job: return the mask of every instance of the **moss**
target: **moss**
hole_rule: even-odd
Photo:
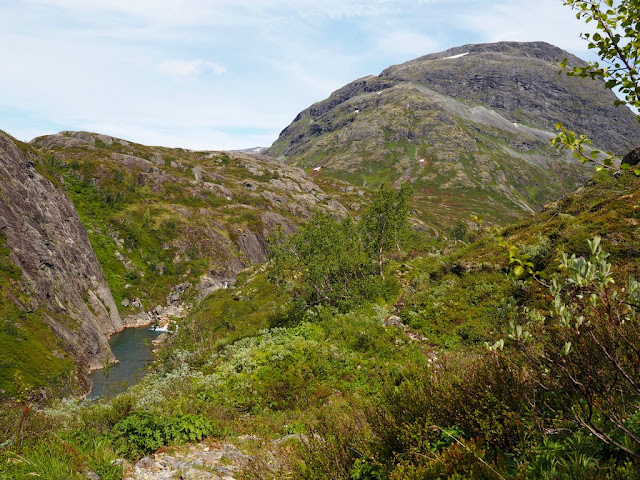
[[[50,353],[57,350],[63,355],[64,347],[48,326],[44,320],[45,313],[40,311],[26,312],[24,307],[18,307],[18,301],[27,304],[31,301],[20,289],[21,270],[9,260],[10,250],[2,246],[7,239],[0,231],[0,349],[2,356],[0,363],[0,400],[24,395],[35,388],[55,386],[56,382],[68,376],[73,369],[73,362],[65,355],[61,359]]]
[[[3,323],[0,333],[0,348],[3,352],[2,361],[0,365],[0,390],[5,391],[0,394],[0,398],[4,398],[24,395],[36,388],[45,387],[51,389],[59,381],[70,375],[74,368],[73,361],[68,357],[59,358],[51,353],[57,350],[59,355],[63,355],[64,346],[44,321],[41,313],[37,312],[29,313],[22,312],[11,302],[4,298],[0,313]]]

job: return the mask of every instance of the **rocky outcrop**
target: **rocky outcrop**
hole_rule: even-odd
[[[639,147],[632,150],[626,154],[623,158],[621,163],[623,164],[627,164],[631,166],[635,166],[640,164],[640,147]]]
[[[11,251],[10,260],[22,270],[22,283],[31,301],[19,306],[26,311],[40,311],[49,328],[63,341],[65,348],[82,368],[97,368],[111,355],[107,340],[109,335],[123,328],[122,321],[86,232],[70,200],[61,189],[40,173],[36,167],[37,155],[32,152],[28,155],[21,151],[16,141],[0,131],[0,228],[6,239],[5,246]]]
[[[91,132],[62,132],[36,138],[30,143],[55,158],[55,174],[63,179],[75,207],[83,220],[92,243],[100,246],[97,253],[125,326],[164,325],[172,318],[184,316],[190,307],[214,291],[234,283],[239,272],[245,268],[265,261],[268,249],[267,236],[277,226],[289,233],[316,208],[337,216],[346,215],[346,210],[333,195],[325,194],[304,171],[259,153],[194,151],[176,148],[151,147]]]
[[[206,440],[205,443],[190,445],[183,449],[165,448],[149,456],[145,456],[132,466],[126,466],[125,480],[156,480],[182,478],[192,480],[233,480],[237,478],[236,473],[242,470],[252,459],[231,443],[214,443]]]
[[[629,150],[640,137],[640,124],[634,121],[633,114],[628,108],[615,108],[616,96],[606,88],[602,79],[588,80],[558,74],[561,61],[566,58],[569,66],[580,66],[586,63],[577,57],[559,48],[544,42],[501,42],[491,44],[471,44],[424,56],[400,65],[390,67],[381,73],[380,77],[388,81],[419,83],[447,96],[479,102],[496,111],[511,121],[531,124],[539,128],[552,130],[556,122],[562,123],[571,129],[585,134],[597,145],[616,154],[622,154]]]

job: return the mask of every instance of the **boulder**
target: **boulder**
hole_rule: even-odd
[[[631,166],[635,166],[639,164],[640,164],[640,147],[637,147],[629,152],[623,157],[622,162],[623,164],[627,164]]]

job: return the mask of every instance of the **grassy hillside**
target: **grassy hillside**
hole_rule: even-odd
[[[341,213],[342,207],[329,196],[324,194],[299,170],[279,164],[268,157],[226,152],[204,152],[145,146],[101,135],[82,132],[68,132],[33,140],[48,157],[46,169],[65,186],[87,231],[117,305],[124,317],[196,298],[208,289],[220,287],[224,281],[233,282],[237,273],[244,267],[265,260],[266,234],[277,224],[290,230],[315,207]]]
[[[3,474],[14,479],[31,472],[58,472],[51,479],[90,469],[111,478],[121,478],[122,468],[112,468],[111,459],[124,455],[134,460],[164,444],[182,443],[189,438],[174,433],[150,437],[146,425],[167,433],[170,425],[180,425],[194,440],[210,434],[219,440],[249,448],[252,458],[239,478],[315,478],[366,479],[437,478],[455,475],[469,478],[575,478],[576,472],[583,478],[637,478],[638,460],[599,440],[575,422],[566,389],[545,390],[548,375],[532,366],[518,343],[508,341],[503,352],[488,352],[483,344],[507,337],[510,321],[546,317],[550,336],[543,341],[551,353],[556,322],[550,312],[554,300],[545,286],[514,277],[505,252],[492,236],[479,229],[466,231],[456,243],[416,238],[401,252],[395,252],[385,274],[398,278],[403,290],[392,299],[374,299],[343,314],[327,306],[312,306],[294,295],[296,279],[277,285],[268,280],[269,270],[252,268],[239,277],[235,288],[216,291],[180,322],[178,331],[162,349],[153,371],[122,395],[96,403],[67,401],[27,417],[19,459],[0,463]],[[610,253],[616,285],[624,285],[628,275],[640,276],[640,180],[625,176],[617,179],[599,174],[590,186],[563,198],[540,213],[501,232],[504,239],[528,255],[544,282],[556,274],[563,253],[588,254],[587,240],[600,234],[604,250]],[[2,452],[5,459],[16,459],[20,409],[16,409],[2,421],[9,447]],[[638,396],[626,398],[628,426],[635,428]],[[289,435],[294,439],[284,447],[277,440]],[[41,455],[49,441],[48,458]],[[606,412],[606,405],[597,405],[598,412]],[[252,435],[251,448],[243,435]],[[624,441],[623,431],[612,433]],[[188,454],[179,447],[175,456]],[[619,398],[611,391],[610,403]]]

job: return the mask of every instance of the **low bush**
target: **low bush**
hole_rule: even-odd
[[[188,441],[198,441],[205,437],[218,433],[218,429],[216,424],[200,415],[188,414],[181,414],[165,417],[160,417],[144,412],[136,412],[122,420],[115,425],[111,433],[116,450],[130,458],[148,454],[156,450],[160,447],[172,443],[184,443]]]

